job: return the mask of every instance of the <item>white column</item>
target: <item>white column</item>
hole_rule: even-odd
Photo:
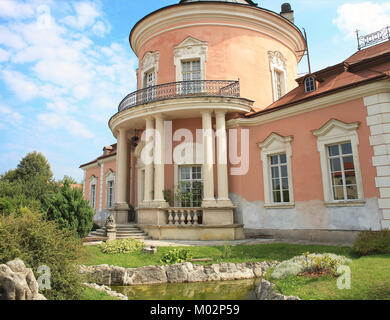
[[[149,202],[153,201],[153,184],[154,166],[153,161],[147,161],[149,162],[145,164],[145,171],[144,198],[144,202]],[[149,145],[151,139],[153,139],[154,134],[153,119],[151,118],[147,118],[146,121],[146,144]],[[153,148],[155,148],[151,145],[151,153],[153,153]]]
[[[211,111],[205,111],[201,112],[202,116],[203,140],[203,176],[204,192],[203,205],[211,202],[215,203],[214,192],[214,184],[213,161],[213,141],[212,122]]]
[[[126,197],[127,187],[128,165],[128,151],[127,130],[120,127],[117,139],[117,145],[116,168],[116,172],[117,170],[116,177],[117,184],[116,197],[116,202],[120,205],[127,204]]]
[[[225,120],[225,116],[226,112],[224,111],[216,111],[216,127],[217,149],[217,165],[218,187],[218,201],[227,201],[230,205],[230,200],[228,196],[228,181],[227,158],[227,140]]]
[[[165,148],[164,133],[164,120],[162,115],[156,115],[155,120],[156,124],[154,152],[154,164],[155,162],[154,170],[155,174],[154,181],[154,201],[159,203],[165,202],[163,194],[164,186],[164,168],[165,170],[164,161]]]

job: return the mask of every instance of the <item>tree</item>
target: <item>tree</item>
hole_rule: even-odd
[[[32,212],[28,209],[24,208],[19,214],[0,215],[0,264],[19,258],[23,260],[27,267],[31,268],[35,274],[36,278],[43,275],[36,270],[41,266],[48,266],[50,269],[50,283],[51,289],[40,291],[44,296],[51,300],[76,300],[81,298],[83,287],[78,272],[77,262],[80,257],[81,251],[81,242],[68,230],[59,230],[57,224],[53,221],[46,221],[41,214],[37,212]]]
[[[48,220],[55,220],[62,229],[69,229],[73,231],[81,237],[85,237],[91,230],[93,226],[93,219],[95,212],[84,198],[81,190],[77,188],[71,189],[69,181],[65,180],[64,184],[56,195],[46,200],[46,215]]]
[[[24,181],[28,181],[32,179],[40,178],[47,182],[52,179],[53,175],[51,170],[50,165],[47,160],[42,153],[36,151],[28,153],[19,163],[15,171],[16,178]]]

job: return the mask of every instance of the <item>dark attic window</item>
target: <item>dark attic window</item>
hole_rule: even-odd
[[[312,92],[316,90],[316,86],[314,77],[313,76],[309,76],[305,79],[304,84],[305,88],[305,92],[308,93]]]

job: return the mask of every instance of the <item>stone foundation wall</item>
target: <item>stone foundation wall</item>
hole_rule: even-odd
[[[278,262],[271,262],[237,263],[239,264],[229,263],[214,264],[207,266],[193,264],[189,262],[178,264],[162,266],[147,266],[139,268],[126,268],[106,265],[88,266],[81,265],[79,273],[87,276],[89,282],[93,282],[102,285],[112,286],[113,285],[121,286],[145,284],[169,283],[192,282],[200,282],[224,280],[238,280],[256,278],[262,277],[269,267],[274,267]]]

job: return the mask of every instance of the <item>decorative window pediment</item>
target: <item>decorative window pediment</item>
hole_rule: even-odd
[[[279,51],[268,51],[268,58],[269,56],[271,74],[273,93],[274,101],[278,100],[287,93],[288,89],[287,82],[287,61]]]
[[[92,175],[89,179],[90,184],[97,184],[98,178],[94,175]]]
[[[341,138],[351,134],[356,135],[357,135],[356,131],[360,124],[359,122],[347,123],[345,123],[336,119],[331,119],[319,129],[312,131],[313,134],[319,138],[319,140],[324,139],[328,139],[333,137],[336,138]]]
[[[207,42],[203,42],[190,36],[183,41],[181,43],[174,47],[174,62],[176,69],[176,81],[183,81],[182,68],[182,61],[200,60],[201,80],[205,80],[205,64],[207,60],[207,54],[208,46]]]
[[[160,54],[158,51],[152,52],[148,51],[150,52],[145,53],[145,54],[140,63],[140,67],[141,75],[142,86],[145,87],[150,86],[151,82],[153,82],[152,85],[156,84],[157,82],[157,78],[159,66],[159,58]]]
[[[292,160],[291,162],[292,152],[291,143],[293,139],[293,136],[284,137],[272,132],[264,141],[258,144],[259,148],[261,148],[261,156],[263,171],[264,193],[265,207],[272,208],[286,208],[294,206],[294,199],[292,175]]]
[[[360,124],[359,122],[345,123],[336,119],[331,119],[319,129],[312,131],[313,135],[318,136],[317,145],[320,156],[324,197],[325,204],[330,206],[337,205],[360,205],[364,202],[363,187],[359,160],[358,147],[359,143],[357,131]]]
[[[115,180],[115,173],[110,169],[109,169],[106,174],[105,176],[106,180],[107,181],[111,181]]]

